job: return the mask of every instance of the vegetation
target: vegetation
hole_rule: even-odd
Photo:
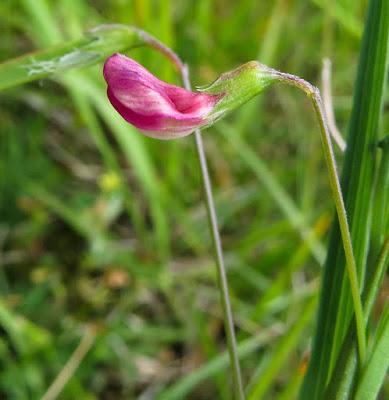
[[[387,270],[389,247],[389,170],[388,113],[386,92],[389,10],[386,0],[348,0],[328,1],[277,0],[273,2],[219,0],[171,1],[6,0],[0,3],[0,63],[39,49],[54,57],[81,44],[90,45],[84,31],[111,22],[140,27],[171,48],[189,65],[193,86],[208,84],[220,74],[254,58],[276,69],[298,75],[321,88],[322,59],[332,60],[331,99],[338,128],[347,139],[346,152],[335,147],[350,224],[367,326],[367,349],[364,361],[358,354],[352,298],[315,114],[310,102],[295,88],[277,85],[202,133],[212,181],[227,269],[244,384],[248,399],[322,399],[372,399],[389,397],[389,382],[385,377],[389,356],[389,316]],[[232,399],[228,357],[215,267],[194,137],[165,142],[145,137],[116,114],[106,98],[101,61],[112,52],[121,50],[143,64],[160,78],[181,86],[180,76],[169,61],[151,48],[127,45],[127,36],[109,36],[99,58],[76,60],[84,68],[57,68],[54,75],[21,85],[34,74],[20,58],[14,64],[0,65],[0,176],[0,399]],[[364,32],[365,12],[370,9],[369,18]]]

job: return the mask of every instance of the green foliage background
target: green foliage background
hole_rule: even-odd
[[[135,129],[121,121],[106,100],[101,65],[0,92],[0,399],[40,399],[80,344],[89,350],[61,393],[60,399],[130,399],[134,398],[193,399],[230,399],[232,391],[228,384],[228,361],[224,351],[223,325],[193,137],[171,142],[161,142],[141,136]],[[227,263],[245,383],[264,399],[294,399],[303,378],[315,319],[319,282],[333,209],[317,127],[311,106],[302,94],[291,88],[273,88],[203,134],[212,176]],[[150,32],[173,49],[189,64],[194,85],[210,83],[220,73],[252,59],[300,76],[319,86],[322,57],[329,57],[333,63],[333,100],[338,127],[345,134],[350,111],[366,0],[314,0],[236,1],[229,0],[165,1],[7,0],[0,2],[0,61],[82,35],[83,31],[103,23],[132,24]],[[162,79],[179,84],[179,77],[165,59],[150,49],[141,48],[128,52]],[[388,383],[382,397],[389,396]],[[387,284],[381,298],[387,297]]]

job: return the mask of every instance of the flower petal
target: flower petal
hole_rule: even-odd
[[[108,84],[108,87],[118,101],[135,112],[145,115],[152,115],[156,113],[171,113],[176,111],[174,105],[161,89],[160,81],[139,64],[132,60],[120,54],[115,54],[108,59],[104,66],[104,76]]]
[[[196,128],[207,124],[207,117],[221,96],[198,93],[193,93],[182,88],[163,82],[154,76],[142,66],[133,60],[120,54],[113,54],[106,62],[104,66],[104,77],[108,84],[107,94],[112,105],[126,120],[140,129],[153,132],[152,136],[156,137],[158,131],[167,137],[170,131],[173,137],[182,136],[190,133]]]
[[[155,133],[147,136],[162,138],[164,137],[158,137],[157,132],[162,132],[171,133],[171,136],[166,137],[166,139],[179,136],[184,136],[194,131],[198,126],[203,124],[203,119],[198,117],[186,117],[183,124],[183,119],[175,118],[161,114],[145,115],[141,113],[138,113],[127,107],[119,100],[115,96],[110,88],[108,88],[107,93],[109,100],[114,107],[125,120],[145,132],[146,135],[148,130]]]

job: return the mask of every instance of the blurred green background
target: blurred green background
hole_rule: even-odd
[[[164,143],[144,137],[117,116],[106,98],[101,65],[0,92],[0,399],[24,399],[52,398],[70,399],[231,399],[221,311],[195,146],[193,137]],[[263,399],[294,399],[305,370],[316,310],[319,281],[333,209],[315,118],[309,102],[296,89],[276,86],[203,133],[214,189],[227,265],[245,382],[249,389],[260,382]],[[133,24],[151,33],[173,49],[189,64],[193,85],[208,84],[221,73],[253,59],[304,78],[319,86],[323,57],[329,57],[333,64],[332,90],[335,115],[339,129],[345,133],[350,110],[366,0],[240,0],[153,1],[149,0],[3,0],[0,4],[0,62],[80,35],[83,31],[105,23]],[[127,53],[163,79],[180,85],[179,77],[168,62],[154,50],[142,48]],[[336,149],[338,160],[342,164],[342,153]]]

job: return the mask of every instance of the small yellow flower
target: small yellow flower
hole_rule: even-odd
[[[100,189],[104,192],[111,192],[119,188],[121,183],[120,177],[114,172],[110,171],[105,173],[100,176],[99,183]]]

